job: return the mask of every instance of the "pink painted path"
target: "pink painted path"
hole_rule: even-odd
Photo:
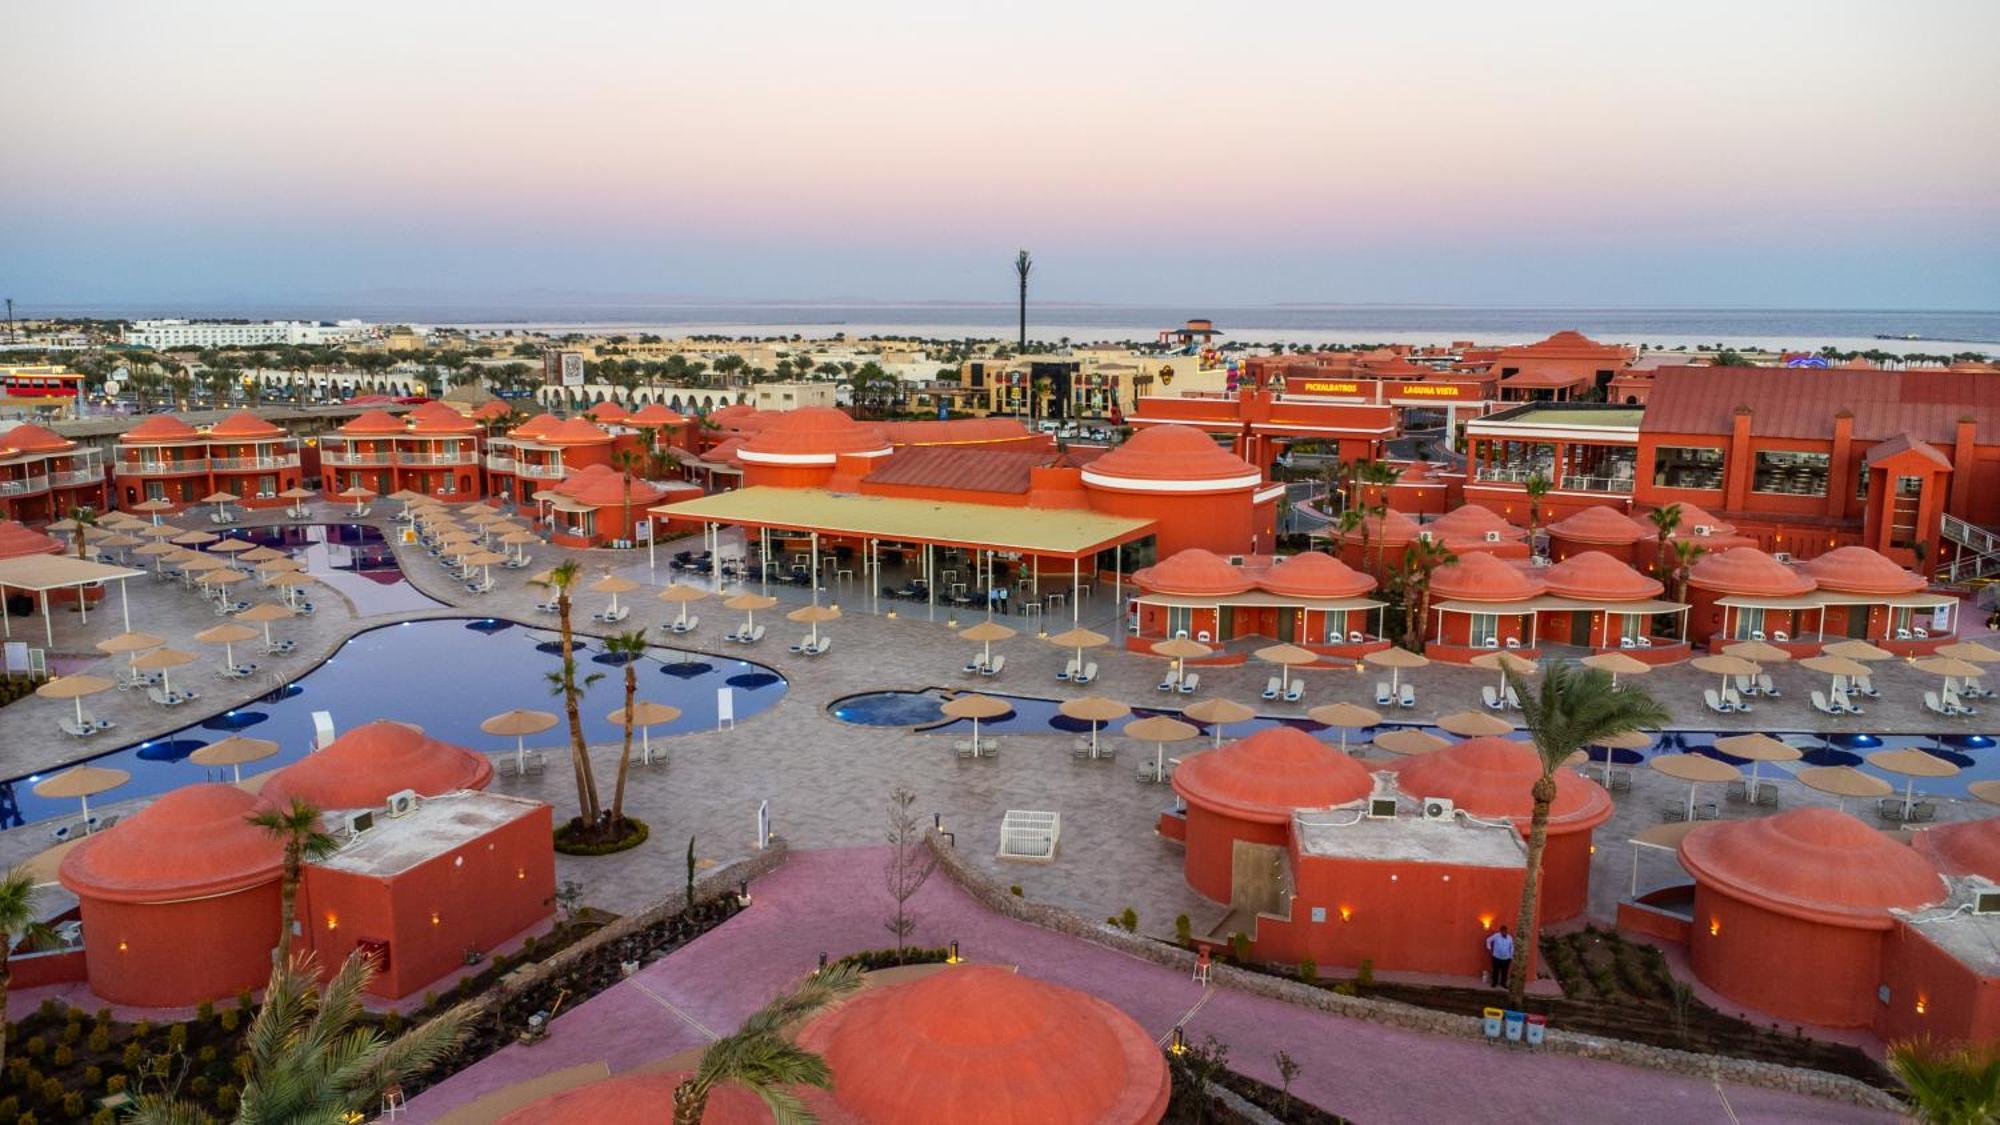
[[[1293,1092],[1327,1109],[1364,1122],[1467,1120],[1491,1121],[1696,1122],[1746,1121],[1889,1121],[1888,1114],[1756,1088],[1727,1086],[1604,1062],[1515,1051],[1355,1021],[1220,988],[1207,994],[1183,974],[1124,954],[993,915],[940,874],[916,899],[920,944],[939,945],[956,938],[967,959],[1018,965],[1023,972],[1094,993],[1126,1011],[1161,1040],[1184,1017],[1193,1041],[1211,1034],[1230,1047],[1233,1067],[1275,1082],[1274,1053],[1284,1049],[1302,1065]],[[813,967],[821,950],[835,955],[888,944],[884,920],[891,909],[881,878],[882,848],[795,852],[784,866],[752,887],[754,905],[729,923],[558,1019],[549,1040],[531,1049],[513,1045],[416,1098],[407,1119],[421,1123],[495,1090],[568,1066],[602,1060],[616,1073],[702,1043],[712,1034],[727,1031],[786,984]]]

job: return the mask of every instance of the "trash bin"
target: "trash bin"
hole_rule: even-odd
[[[1518,1011],[1509,1010],[1504,1013],[1505,1037],[1508,1042],[1520,1042],[1524,1036],[1525,1013]]]
[[[1546,1029],[1547,1017],[1541,1014],[1529,1014],[1526,1019],[1525,1034],[1525,1040],[1528,1046],[1539,1046],[1543,1043]]]
[[[1488,1007],[1483,1010],[1483,1027],[1484,1035],[1490,1039],[1499,1039],[1502,1034],[1502,1027],[1504,1012],[1501,1008]]]

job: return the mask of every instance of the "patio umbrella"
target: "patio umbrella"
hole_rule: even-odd
[[[1182,674],[1186,660],[1210,655],[1214,650],[1209,646],[1185,637],[1176,637],[1151,644],[1151,650],[1154,654],[1169,658],[1174,662],[1172,672],[1174,679],[1178,680]]]
[[[218,541],[220,537],[211,533],[199,530],[192,530],[175,535],[170,542],[185,546],[200,546]]]
[[[198,748],[189,755],[190,760],[202,765],[219,767],[226,765],[232,767],[234,783],[242,781],[240,766],[245,763],[264,759],[276,754],[279,748],[278,742],[237,735],[232,735],[217,742]]]
[[[87,798],[116,788],[130,780],[131,774],[123,770],[85,765],[81,765],[65,771],[35,785],[33,790],[37,795],[54,799],[76,798],[82,801],[82,816],[86,834],[91,830]]]
[[[517,741],[517,773],[522,771],[525,759],[525,736],[548,730],[558,722],[557,716],[548,712],[524,709],[514,709],[490,717],[482,722],[481,729],[487,733],[503,737],[515,737]]]
[[[1488,712],[1478,711],[1466,711],[1445,716],[1436,721],[1436,726],[1448,733],[1467,738],[1509,735],[1516,730],[1515,726],[1506,720]]]
[[[1652,666],[1622,652],[1604,652],[1583,658],[1580,663],[1584,665],[1610,674],[1615,687],[1620,675],[1642,675],[1652,670]]]
[[[233,622],[226,622],[196,634],[194,639],[200,643],[223,644],[225,648],[226,668],[235,668],[233,657],[233,644],[254,639],[258,636],[258,630]]]
[[[1199,729],[1191,724],[1162,715],[1157,715],[1133,721],[1125,725],[1122,732],[1126,737],[1141,741],[1153,741],[1156,746],[1155,780],[1164,780],[1164,745],[1168,742],[1179,742],[1199,736]]]
[[[1861,663],[1846,657],[1822,655],[1799,661],[1799,667],[1815,673],[1828,675],[1832,677],[1848,677],[1865,676],[1869,674],[1867,667]]]
[[[171,668],[183,666],[197,659],[196,654],[189,652],[167,648],[158,648],[136,657],[132,662],[133,667],[141,671],[160,671],[162,678],[162,690],[171,693],[169,672]]]
[[[1716,738],[1715,749],[1730,756],[1749,760],[1752,765],[1749,788],[1753,801],[1757,789],[1761,783],[1759,772],[1762,762],[1778,762],[1797,761],[1804,755],[1801,749],[1761,732]]]
[[[256,546],[249,550],[242,552],[239,557],[242,561],[254,564],[261,563],[277,559],[290,557],[284,552],[267,546]]]
[[[1370,728],[1379,724],[1383,719],[1379,713],[1369,708],[1351,703],[1341,702],[1311,708],[1307,713],[1308,718],[1323,725],[1341,730],[1339,746],[1343,753],[1347,751],[1348,731]]]
[[[682,712],[678,708],[648,701],[639,700],[634,703],[630,716],[622,706],[607,715],[607,721],[621,727],[635,727],[640,731],[642,742],[642,763],[652,763],[649,731],[651,726],[669,723],[679,718]]]
[[[1993,805],[2000,805],[2000,779],[1970,782],[1967,787],[1969,794],[1982,802]]]
[[[488,524],[504,520],[507,518],[504,514],[489,508],[479,507],[466,516],[466,521],[476,526],[484,526]]]
[[[1281,666],[1281,682],[1285,690],[1289,692],[1289,669],[1294,666],[1304,666],[1317,663],[1319,658],[1317,654],[1295,644],[1284,643],[1255,650],[1254,655],[1261,660]]]
[[[109,655],[128,654],[128,662],[135,659],[138,653],[165,645],[165,638],[151,634],[128,631],[96,643],[95,647],[100,651]]]
[[[616,575],[607,575],[594,582],[589,588],[591,592],[611,594],[609,613],[615,615],[618,609],[618,595],[639,589],[638,582]]]
[[[1450,741],[1416,728],[1401,728],[1378,733],[1371,744],[1387,752],[1400,756],[1415,756],[1434,752],[1452,745]]]
[[[490,566],[507,562],[511,556],[504,553],[488,550],[470,552],[460,560],[467,567],[481,567],[483,579],[490,580]]]
[[[1862,640],[1846,640],[1822,647],[1822,655],[1836,656],[1863,662],[1869,662],[1893,659],[1895,654]]]
[[[234,538],[228,538],[208,546],[208,551],[231,557],[260,549],[257,544]]]
[[[46,699],[74,701],[79,730],[84,728],[85,718],[82,700],[84,696],[101,693],[115,686],[113,681],[100,677],[81,674],[53,678],[36,688],[35,695]]]
[[[148,513],[156,524],[159,522],[159,513],[173,508],[175,504],[162,498],[154,498],[139,503],[132,506],[132,511]]]
[[[181,528],[175,525],[163,523],[158,523],[141,529],[137,533],[144,538],[159,540],[167,540],[184,533],[186,529]]]
[[[976,751],[980,746],[979,724],[982,719],[993,718],[1010,713],[1013,709],[1009,702],[990,696],[968,693],[953,697],[942,706],[941,710],[944,715],[955,719],[970,719],[972,723],[972,744]]]
[[[1934,656],[1913,661],[1913,665],[1917,670],[1942,677],[1948,689],[1952,680],[1963,679],[1969,689],[1973,679],[1984,676],[1986,669],[1982,666],[1966,660],[1940,656]]]
[[[836,620],[841,616],[840,610],[834,606],[807,605],[791,611],[786,615],[789,620],[802,623],[808,623],[811,627],[810,640],[816,647],[818,640],[818,627],[820,623]]]
[[[983,644],[982,667],[990,667],[992,659],[991,644],[996,641],[1009,639],[1015,635],[1015,630],[992,621],[982,621],[961,631],[960,637],[964,640]]]
[[[1653,736],[1642,731],[1632,730],[1606,736],[1592,744],[1603,749],[1603,784],[1608,791],[1611,783],[1611,770],[1617,750],[1640,751],[1652,746]]]
[[[1728,690],[1730,677],[1756,675],[1760,670],[1758,665],[1744,658],[1728,655],[1712,655],[1695,658],[1690,664],[1699,671],[1719,675],[1724,690]]]
[[[1254,719],[1256,714],[1252,708],[1222,697],[1212,697],[1198,702],[1182,710],[1183,717],[1210,725],[1216,747],[1221,745],[1226,725]]]
[[[99,527],[122,529],[134,528],[145,525],[145,521],[136,518],[125,512],[113,511],[103,515],[99,520]]]
[[[1122,718],[1131,713],[1130,707],[1120,701],[1100,696],[1091,696],[1063,701],[1057,710],[1064,716],[1090,723],[1090,754],[1095,758],[1098,748],[1098,734],[1101,724]]]
[[[155,571],[156,575],[160,573],[166,556],[172,554],[180,549],[169,543],[157,540],[134,549],[133,554],[138,557],[149,557],[155,560]]]
[[[317,495],[314,491],[295,487],[283,491],[278,494],[280,498],[293,501],[292,512],[296,514],[303,514],[306,510],[302,501],[313,499]]]
[[[1751,640],[1735,642],[1723,645],[1721,653],[1758,663],[1781,663],[1789,660],[1791,655],[1789,651],[1767,642]]]
[[[1110,637],[1085,628],[1077,627],[1046,638],[1049,643],[1061,648],[1074,648],[1076,652],[1076,668],[1082,669],[1084,665],[1084,649],[1098,647],[1108,643]]]
[[[217,491],[201,498],[200,502],[214,504],[216,508],[216,515],[221,515],[228,504],[238,501],[241,497],[225,491]]]
[[[400,489],[386,496],[387,499],[403,503],[407,505],[415,501],[426,499],[425,494],[407,489]]]
[[[1686,809],[1686,820],[1694,821],[1694,805],[1695,787],[1702,783],[1724,783],[1741,778],[1741,771],[1736,767],[1705,755],[1681,753],[1656,756],[1648,760],[1648,766],[1663,775],[1689,782],[1689,788]]]
[[[1510,671],[1519,676],[1531,675],[1539,671],[1539,665],[1534,661],[1504,650],[1479,654],[1469,662],[1474,666],[1502,672],[1497,689],[1503,697],[1507,686],[1505,673]]]
[[[226,567],[211,569],[197,575],[196,580],[203,585],[212,587],[232,585],[250,579],[250,574],[230,569]]]
[[[1878,750],[1866,756],[1866,761],[1877,769],[1907,777],[1904,798],[1904,819],[1907,820],[1914,803],[1914,783],[1917,778],[1942,778],[1954,776],[1961,771],[1956,765],[1920,748]]]
[[[84,842],[84,836],[78,835],[43,850],[21,864],[19,870],[30,878],[37,887],[58,885],[60,866],[69,852]]]
[[[2000,663],[2000,650],[1996,650],[1982,643],[1974,642],[1957,642],[1941,646],[1933,652],[1934,656],[1960,660],[1978,664],[1987,664]],[[108,541],[100,541],[100,545],[109,545]]]
[[[684,628],[687,620],[689,604],[707,597],[709,592],[684,583],[677,582],[662,590],[657,599],[668,604],[679,604],[678,624]]]
[[[356,486],[343,491],[338,494],[338,498],[345,500],[353,500],[355,507],[355,515],[360,515],[363,511],[363,505],[366,500],[377,495],[375,491],[367,488]]]
[[[1363,656],[1363,661],[1371,666],[1389,668],[1392,672],[1391,691],[1397,691],[1400,685],[1399,678],[1402,670],[1427,666],[1430,662],[1427,658],[1404,649],[1392,647],[1369,652]]]
[[[522,558],[525,554],[524,548],[528,544],[538,542],[540,537],[531,532],[524,530],[517,530],[502,536],[499,541],[504,546],[515,548],[515,558]]]
[[[1885,780],[1862,772],[1850,766],[1821,766],[1799,769],[1795,775],[1796,780],[1807,787],[1837,797],[1840,810],[1845,812],[1845,800],[1849,798],[1880,798],[1894,793],[1894,786]]]
[[[270,630],[271,622],[290,618],[294,616],[296,611],[287,606],[276,603],[260,603],[237,615],[237,620],[261,625],[266,648],[270,648],[274,643]]]
[[[100,549],[113,549],[122,550],[140,545],[145,541],[129,534],[119,533],[114,533],[97,540],[94,545]]]
[[[759,610],[769,609],[777,604],[778,599],[771,596],[748,592],[744,592],[727,599],[723,604],[726,609],[742,611],[746,613],[746,620],[742,632],[747,636],[754,628],[754,613]]]
[[[222,558],[191,551],[178,558],[170,556],[168,561],[174,562],[186,571],[201,573],[227,569],[228,563]]]

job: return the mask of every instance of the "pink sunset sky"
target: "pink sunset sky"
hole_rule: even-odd
[[[0,76],[9,121],[0,150],[7,186],[0,288],[43,304],[401,293],[446,298],[538,291],[689,297],[1005,300],[1012,250],[1034,249],[1046,298],[1089,301],[1631,303],[2000,308],[2000,4],[1989,0],[1331,4],[544,3],[118,4],[30,0],[10,6]]]

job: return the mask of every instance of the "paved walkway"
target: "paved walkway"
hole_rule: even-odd
[[[970,960],[1017,965],[1023,972],[1093,993],[1124,1009],[1160,1040],[1183,1019],[1196,1042],[1211,1034],[1229,1046],[1234,1067],[1266,1080],[1275,1080],[1274,1052],[1288,1051],[1303,1067],[1293,1091],[1326,1109],[1366,1122],[1463,1120],[1502,1121],[1680,1122],[1887,1121],[1890,1117],[1844,1104],[1699,1080],[1572,1057],[1530,1054],[1354,1021],[1224,989],[1205,991],[1176,970],[990,914],[941,874],[918,894],[918,942],[936,945],[956,938]],[[795,852],[786,865],[752,887],[754,905],[729,923],[557,1019],[550,1039],[535,1047],[509,1046],[412,1101],[407,1120],[423,1123],[498,1089],[581,1063],[605,1061],[615,1074],[694,1046],[735,1027],[743,1017],[815,964],[821,950],[837,955],[886,944],[883,921],[891,909],[879,875],[886,848]]]

